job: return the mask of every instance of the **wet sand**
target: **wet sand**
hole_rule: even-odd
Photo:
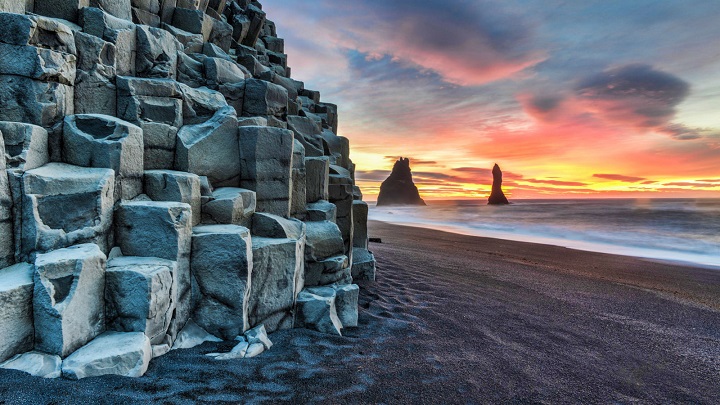
[[[674,403],[718,403],[720,392],[720,270],[571,250],[558,247],[459,235],[371,222],[370,236],[382,238],[383,244],[370,244],[378,260],[378,279],[376,283],[361,282],[360,327],[347,329],[341,338],[303,330],[284,331],[270,335],[276,346],[255,359],[218,362],[203,354],[232,348],[232,343],[207,343],[194,349],[174,352],[153,361],[146,375],[138,380],[111,376],[74,381],[36,379],[19,372],[0,370],[0,403],[130,403],[154,401],[158,403],[435,403]]]

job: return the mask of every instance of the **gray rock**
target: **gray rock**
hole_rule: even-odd
[[[190,205],[192,217],[192,225],[195,226],[201,222],[201,204],[200,177],[192,173],[167,170],[150,170],[144,172],[144,188],[145,194],[155,201],[172,201],[185,203]]]
[[[23,171],[34,169],[43,166],[49,161],[48,142],[48,132],[43,128],[35,125],[12,122],[0,122],[0,131],[4,139],[7,168],[14,169],[19,169]],[[0,161],[0,171],[5,168]]]
[[[304,223],[296,219],[289,219],[274,215],[265,213],[257,213],[253,215],[252,224],[252,233],[257,236],[269,238],[284,238],[300,240],[305,238],[306,232],[306,228]]]
[[[206,356],[212,357],[216,360],[229,360],[240,359],[245,357],[247,352],[250,345],[244,340],[235,345],[230,352],[226,353],[210,353],[206,354]]]
[[[140,78],[125,76],[118,76],[117,80],[118,92],[118,97],[139,96],[149,96],[163,98],[172,98],[183,99],[183,93],[178,82],[168,79],[162,79]]]
[[[351,285],[332,286],[335,290],[336,294],[335,304],[338,317],[344,328],[358,326],[358,308],[359,286],[355,284],[349,284]]]
[[[0,240],[0,268],[5,268],[15,263],[15,247],[13,205],[13,200],[9,183],[9,177],[6,173],[6,164],[5,157],[6,151],[3,139],[5,138],[0,128],[0,235],[4,235]],[[17,149],[12,152],[16,153]]]
[[[126,20],[132,20],[131,7],[131,0],[89,0],[89,6],[99,8],[118,18]]]
[[[305,157],[306,175],[306,199],[309,204],[320,200],[327,200],[328,198],[329,172],[330,162],[328,157],[322,156],[324,157]]]
[[[76,52],[73,36],[73,31],[68,25],[57,20],[35,15],[25,15],[24,11],[17,14],[7,13],[0,13],[0,42],[15,45],[29,45],[74,55]],[[8,1],[20,3],[23,0],[10,0]],[[40,13],[36,9],[35,13]],[[39,5],[40,8],[45,5]]]
[[[70,86],[74,85],[76,73],[76,57],[73,55],[31,46],[14,45],[4,44],[0,43],[0,75],[13,75],[22,76],[36,80],[51,82],[56,82]]]
[[[368,249],[368,243],[369,241],[367,228],[368,212],[368,205],[365,201],[354,200],[353,203],[353,247],[359,247],[364,249]]]
[[[353,280],[361,280],[376,281],[376,264],[375,259],[372,253],[366,249],[360,248],[353,248],[352,276]]]
[[[86,114],[95,113],[115,116],[117,112],[117,89],[115,85],[116,67],[116,49],[115,45],[96,36],[77,31],[75,35],[75,43],[77,50],[77,72],[75,84],[75,114]]]
[[[335,205],[327,201],[321,200],[316,202],[308,204],[307,209],[306,220],[311,221],[327,221],[336,222],[337,208]]]
[[[35,349],[64,358],[100,334],[105,328],[104,294],[106,257],[96,244],[82,244],[39,255],[35,262],[33,311],[35,330]]]
[[[217,336],[229,340],[240,334],[248,328],[248,303],[252,269],[252,247],[249,229],[235,225],[207,225],[195,227],[193,234],[191,267],[193,276],[198,285],[199,294],[193,317],[200,327]]]
[[[239,117],[238,120],[238,126],[268,126],[268,122],[267,118],[261,117]]]
[[[302,288],[303,264],[303,250],[304,244],[299,240],[252,237],[253,270],[248,313],[250,327],[264,324],[268,332],[292,328],[293,324],[293,311],[297,295]]]
[[[261,343],[252,343],[254,344],[249,344],[249,345],[246,350],[246,352],[244,358],[252,358],[257,356],[261,354],[265,351],[265,346]]]
[[[171,350],[182,349],[187,349],[195,347],[207,342],[219,342],[223,340],[212,335],[200,327],[191,319],[186,324],[178,334],[173,346]]]
[[[173,261],[155,258],[124,256],[109,260],[107,264],[105,296],[107,326],[109,330],[124,332],[143,332],[150,340],[151,344],[159,344],[163,343],[171,321],[174,308],[172,293],[173,278],[177,270],[177,264]]]
[[[157,28],[140,25],[136,29],[137,36],[136,74],[140,77],[157,78],[168,78],[172,79],[176,78],[177,72],[177,53],[185,48],[170,32]]]
[[[143,122],[140,125],[143,130],[144,138],[144,170],[167,169],[172,169],[174,166],[176,140],[178,128],[164,123],[148,122]],[[178,100],[179,104],[182,101]]]
[[[266,20],[266,14],[259,8],[251,4],[246,9],[246,14],[250,22],[247,33],[241,40],[242,45],[253,47],[255,44],[262,30],[262,28]]]
[[[304,283],[306,287],[321,286],[325,286],[336,283],[341,285],[348,284],[352,282],[349,258],[343,254],[318,261],[310,261],[305,263]]]
[[[33,265],[21,263],[0,270],[0,309],[0,363],[18,354],[32,349],[34,336],[33,321]]]
[[[212,199],[203,205],[203,222],[207,223],[230,224],[239,225],[250,228],[252,219],[256,208],[256,195],[254,191],[240,188],[219,188],[212,192]]]
[[[196,34],[201,34],[203,37],[203,41],[207,41],[209,39],[213,26],[213,22],[211,18],[202,11],[195,9],[184,8],[179,6],[175,9],[172,21],[173,26],[188,32]]]
[[[203,63],[196,60],[188,56],[182,52],[178,52],[178,63],[177,80],[182,83],[188,85],[189,87],[196,88],[206,85],[206,82]]]
[[[237,122],[235,111],[230,107],[225,107],[217,112],[211,119],[201,124],[183,126],[178,133],[175,162],[176,169],[195,173],[199,175],[206,176],[214,187],[231,187],[240,185],[240,156],[238,139]]]
[[[248,343],[252,345],[252,344],[259,343],[263,345],[266,349],[270,349],[273,345],[269,338],[265,329],[264,325],[259,325],[245,332],[244,335]]]
[[[261,80],[255,79],[249,79],[246,81],[245,98],[243,106],[243,116],[281,116],[287,111],[288,95],[286,89],[278,85]]]
[[[307,175],[305,164],[305,148],[301,145],[303,144],[296,139],[295,138],[293,151],[292,170],[292,193],[290,214],[294,217],[303,219],[305,217],[306,207],[306,173]]]
[[[223,21],[213,17],[212,22],[213,23],[211,32],[209,37],[208,42],[216,45],[226,52],[229,52],[232,44],[233,27],[229,24]]]
[[[3,107],[0,111],[0,121],[23,122],[48,128],[60,122],[65,116],[74,114],[74,89],[70,86],[55,82],[44,82],[21,76],[7,75],[0,75],[0,97],[3,101]]]
[[[269,213],[285,217],[289,216],[290,212],[292,185],[292,160],[294,143],[293,134],[289,131],[276,128],[253,126],[239,127],[241,171],[241,187],[255,191],[257,195],[257,211]]]
[[[332,288],[326,288],[325,295],[320,295],[304,289],[297,297],[297,306],[296,327],[304,328],[335,335],[341,335],[342,325],[337,315],[335,304],[335,294]],[[315,292],[321,292],[316,289]]]
[[[324,129],[321,134],[321,135],[331,154],[336,160],[335,164],[343,168],[348,169],[349,167],[349,142],[347,138],[341,137],[336,135],[328,129]]]
[[[97,8],[87,7],[81,10],[81,19],[84,32],[98,37],[115,45],[116,49],[116,66],[118,75],[135,76],[136,70],[137,36],[136,32],[137,30],[136,25],[129,21],[117,18]]]
[[[186,125],[202,123],[213,117],[218,112],[229,106],[222,93],[202,87],[195,89],[185,85],[180,84],[179,88],[182,94],[183,102],[183,120]]]
[[[128,377],[140,377],[145,374],[152,358],[152,350],[150,341],[145,334],[138,332],[127,333],[119,332],[105,332],[64,360],[62,367],[63,377],[76,380],[89,377],[95,377],[105,375],[116,375]]]
[[[65,117],[63,132],[63,160],[67,163],[79,166],[105,168],[113,169],[115,173],[115,201],[132,199],[142,193],[143,159],[143,134],[142,129],[135,125],[111,116],[95,114],[84,114]]]
[[[58,18],[74,22],[78,22],[78,12],[81,8],[89,6],[89,0],[57,0],[52,2],[38,1],[34,4],[34,12],[44,16]]]
[[[330,221],[311,221],[305,222],[306,230],[306,237],[305,260],[309,262],[316,261],[321,261],[332,256],[341,255],[344,251],[344,245],[340,230],[336,224]]]
[[[251,77],[250,73],[243,67],[231,61],[219,58],[210,57],[206,57],[203,61],[204,70],[207,81],[208,87],[216,89],[223,84],[233,84],[242,82],[247,78]]]
[[[96,243],[104,253],[109,251],[110,227],[112,223],[114,186],[113,171],[109,169],[87,168],[58,163],[50,163],[42,167],[27,171],[22,178],[23,197],[21,207],[16,206],[16,211],[22,212],[21,229],[16,229],[16,234],[21,235],[22,247],[21,257],[28,258],[36,251],[44,252],[81,243]]]
[[[0,365],[0,368],[22,371],[36,377],[47,378],[57,378],[61,377],[61,373],[62,359],[58,356],[34,351],[25,353],[16,355],[16,356]]]
[[[173,339],[190,317],[191,307],[191,287],[190,260],[192,228],[191,223],[191,208],[188,204],[175,202],[156,202],[134,201],[121,203],[116,214],[116,243],[126,256],[155,257],[170,260],[177,262],[177,272],[173,278],[173,289],[172,296],[175,303],[175,314],[168,333]]]
[[[304,145],[306,157],[319,157],[324,155],[323,139],[320,137],[321,129],[319,125],[311,119],[306,117],[287,115],[288,129],[293,131],[296,140],[300,141]]]

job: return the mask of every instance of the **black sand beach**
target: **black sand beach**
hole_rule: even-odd
[[[144,378],[134,379],[111,377],[85,379],[78,382],[33,378],[19,372],[0,370],[0,402],[9,404],[30,403],[249,403],[631,403],[717,403],[720,399],[720,270],[708,269],[524,243],[472,237],[371,222],[370,236],[382,238],[383,244],[370,244],[379,263],[377,283],[361,282],[360,326],[345,331],[345,337],[334,337],[303,330],[283,331],[270,336],[276,346],[256,359],[219,362],[203,354],[232,348],[232,343],[209,343],[188,351],[175,351],[154,361]]]

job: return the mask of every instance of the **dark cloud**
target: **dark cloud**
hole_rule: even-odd
[[[373,170],[367,171],[357,170],[355,173],[356,179],[362,181],[377,181],[375,182],[384,181],[392,173],[388,170]]]
[[[471,167],[459,167],[451,169],[456,172],[465,173],[474,176],[483,177],[487,177],[492,178],[492,171],[491,169]],[[523,179],[523,175],[507,171],[503,171],[503,179]]]
[[[630,183],[635,183],[647,180],[646,178],[640,177],[627,176],[619,174],[593,174],[593,177],[603,179],[620,181]],[[655,182],[650,182],[653,183]],[[642,183],[645,184],[647,183]]]
[[[642,64],[631,64],[599,73],[588,77],[581,81],[575,89],[576,93],[580,98],[613,103],[610,107],[612,113],[620,114],[625,113],[645,118],[644,126],[651,127],[666,124],[676,113],[675,107],[684,100],[690,94],[690,87],[688,83],[671,74],[657,70],[651,66]]]
[[[406,158],[410,159],[411,167],[414,163],[416,165],[437,165],[438,163],[437,161],[418,159],[410,157]],[[384,158],[389,161],[394,163],[396,161],[401,157],[399,156],[385,156]]]
[[[536,95],[530,100],[530,104],[531,108],[540,113],[546,113],[551,111],[555,109],[560,103],[564,99],[560,96],[552,95]]]
[[[681,124],[668,124],[663,128],[663,132],[667,133],[673,138],[679,140],[693,140],[713,136],[720,136],[720,132],[705,128],[697,128],[691,127]]]

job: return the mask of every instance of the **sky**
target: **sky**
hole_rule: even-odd
[[[700,0],[263,0],[263,7],[283,38],[293,78],[303,81],[307,89],[320,90],[323,101],[339,104],[340,135],[351,139],[351,158],[356,164],[356,179],[368,200],[373,200],[397,157],[409,157],[416,185],[424,199],[487,198],[491,188],[493,163],[503,168],[505,193],[511,198],[720,197],[720,23],[720,1]]]

